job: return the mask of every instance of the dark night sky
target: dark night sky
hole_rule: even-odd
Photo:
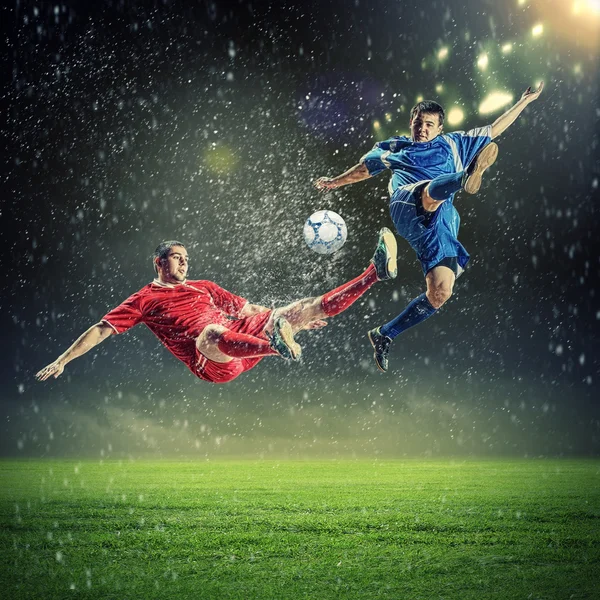
[[[6,357],[1,366],[2,455],[85,455],[254,453],[523,454],[599,453],[600,411],[598,407],[600,291],[598,180],[600,14],[574,15],[569,1],[448,1],[338,2],[113,2],[17,3],[1,9],[2,30],[11,58],[0,100],[7,142],[2,181],[2,229],[5,242],[2,329]],[[357,161],[377,140],[407,130],[408,111],[420,95],[463,110],[465,120],[451,130],[485,125],[502,113],[478,114],[479,102],[498,89],[518,95],[541,79],[547,83],[543,94],[500,139],[500,158],[478,197],[459,197],[455,203],[462,217],[460,238],[473,259],[442,313],[396,340],[389,374],[376,373],[365,332],[393,316],[424,288],[419,264],[401,239],[399,280],[378,286],[360,304],[330,323],[328,331],[303,334],[304,362],[290,366],[271,358],[225,388],[199,382],[142,327],[111,340],[69,366],[60,379],[40,385],[32,377],[109,309],[153,278],[150,256],[160,239],[177,238],[187,243],[192,259],[191,278],[208,278],[256,303],[279,304],[322,292],[361,272],[370,257],[378,228],[391,225],[386,209],[386,175],[322,197],[310,185],[317,176],[337,174]],[[349,241],[340,253],[322,258],[305,247],[301,234],[304,218],[320,207],[336,210],[348,221]],[[476,65],[483,52],[489,56],[487,70]],[[543,35],[531,35],[536,24],[543,24]]]

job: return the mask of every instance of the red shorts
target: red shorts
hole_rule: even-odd
[[[259,363],[264,357],[242,358],[235,358],[226,363],[218,363],[207,358],[196,349],[196,364],[190,367],[193,373],[201,379],[214,383],[226,383],[236,378],[242,373],[251,369]],[[231,331],[252,335],[260,338],[267,339],[264,329],[271,315],[271,310],[241,319],[232,321],[224,326]]]

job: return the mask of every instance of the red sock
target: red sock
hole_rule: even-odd
[[[230,330],[226,330],[221,334],[217,345],[220,351],[230,357],[235,358],[244,358],[257,357],[278,354],[271,347],[267,340],[250,335],[236,332]]]
[[[374,284],[378,281],[376,273],[375,266],[371,263],[365,272],[360,276],[325,294],[321,303],[323,310],[329,318],[342,312],[348,308]]]

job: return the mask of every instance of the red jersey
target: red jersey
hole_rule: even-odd
[[[196,339],[208,324],[218,324],[226,326],[231,323],[231,317],[238,318],[243,307],[247,304],[247,300],[225,290],[214,283],[206,280],[190,281],[175,285],[159,283],[155,280],[131,296],[103,317],[102,321],[108,324],[118,333],[122,333],[139,323],[143,323],[153,332],[172,354],[182,361],[194,372],[198,358],[196,350]]]

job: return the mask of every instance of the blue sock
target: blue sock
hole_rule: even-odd
[[[432,306],[427,298],[425,292],[411,301],[401,314],[391,321],[380,328],[381,334],[393,339],[401,333],[411,327],[417,325],[437,312],[437,310]]]
[[[431,198],[437,201],[442,201],[447,199],[454,193],[461,189],[463,176],[464,172],[462,172],[438,176],[429,183],[428,193]]]

